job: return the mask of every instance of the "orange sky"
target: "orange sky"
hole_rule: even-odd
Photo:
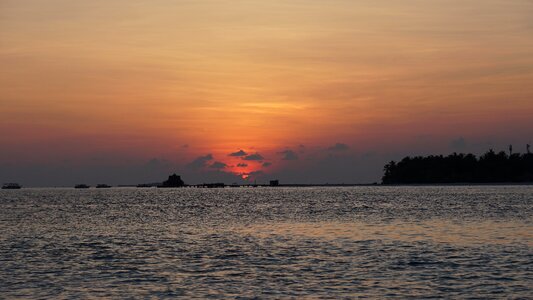
[[[423,137],[448,141],[461,137],[481,143],[486,140],[527,143],[533,138],[533,2],[526,0],[407,0],[403,1],[277,0],[155,0],[151,1],[109,0],[78,1],[64,0],[0,0],[0,107],[1,161],[50,162],[65,157],[83,159],[96,153],[133,159],[164,158],[183,165],[202,155],[213,154],[214,160],[234,166],[242,160],[228,157],[229,153],[243,149],[250,153],[260,152],[277,170],[287,164],[279,153],[288,149],[297,152],[300,144],[317,154],[337,143],[347,144],[352,152],[405,149]],[[248,172],[263,169],[259,162],[242,169]],[[298,163],[310,152],[301,152]]]

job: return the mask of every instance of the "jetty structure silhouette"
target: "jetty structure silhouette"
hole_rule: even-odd
[[[193,185],[186,185],[179,175],[178,175],[174,173],[168,177],[168,179],[160,184],[156,185],[159,188],[179,188],[184,187],[207,188],[223,188],[227,186],[225,183],[219,183],[221,182],[213,183],[205,183]],[[148,184],[140,184],[136,186],[139,187],[150,187],[154,185]]]
[[[237,187],[273,187],[280,186],[279,180],[273,180],[268,184],[257,184],[256,182],[248,184],[240,184],[234,183],[228,185],[222,182],[209,183],[193,184],[185,184],[185,183],[180,176],[174,173],[168,177],[169,178],[161,183],[151,183],[137,184],[136,187],[139,188],[151,188],[155,187],[160,188],[214,188]],[[293,185],[296,186],[301,186],[299,185]]]
[[[181,184],[181,177],[175,174],[168,176],[170,178],[162,183],[153,183],[137,184],[136,187],[139,188],[152,188],[156,187],[161,188],[230,188],[246,188],[269,187],[340,187],[363,186],[374,186],[378,184],[377,182],[364,184],[355,184],[337,183],[332,184],[328,183],[320,184],[281,184],[279,180],[270,180],[268,184],[252,183],[246,183],[238,184],[240,183],[227,184],[220,182],[211,183],[191,184]]]

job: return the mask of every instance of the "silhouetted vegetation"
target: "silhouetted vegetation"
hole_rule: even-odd
[[[436,183],[506,183],[533,182],[533,154],[529,153],[524,154],[512,153],[512,148],[510,147],[510,154],[503,152],[496,153],[492,149],[479,157],[479,158],[472,154],[460,154],[454,153],[447,156],[429,156],[405,157],[399,162],[390,161],[384,168],[384,175],[382,179],[383,184],[413,184]]]

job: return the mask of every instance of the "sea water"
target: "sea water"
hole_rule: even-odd
[[[384,187],[252,188],[198,189],[113,188],[109,189],[29,189],[0,191],[0,298],[170,297],[201,298],[354,298],[359,297],[386,298],[527,298],[533,296],[533,186]]]

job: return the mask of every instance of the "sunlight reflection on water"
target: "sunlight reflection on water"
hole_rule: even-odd
[[[438,297],[453,298],[471,296],[485,298],[530,297],[533,277],[532,228],[533,187],[358,187],[354,188],[279,188],[206,190],[202,189],[165,190],[149,189],[76,190],[70,189],[26,189],[18,191],[1,191],[0,197],[0,295],[10,298],[99,297],[238,297],[366,297]]]
[[[304,222],[296,223],[284,222],[264,224],[260,223],[247,226],[235,226],[230,229],[241,234],[248,234],[263,238],[274,235],[297,236],[312,238],[321,238],[329,240],[342,239],[348,239],[356,241],[366,240],[372,237],[379,237],[379,239],[395,240],[405,242],[429,241],[435,243],[446,243],[465,246],[472,245],[487,244],[518,245],[533,246],[533,227],[532,223],[515,221],[505,222],[487,221],[458,223],[442,220],[435,220],[416,223],[410,222],[405,223],[399,222],[381,223],[345,222]]]

